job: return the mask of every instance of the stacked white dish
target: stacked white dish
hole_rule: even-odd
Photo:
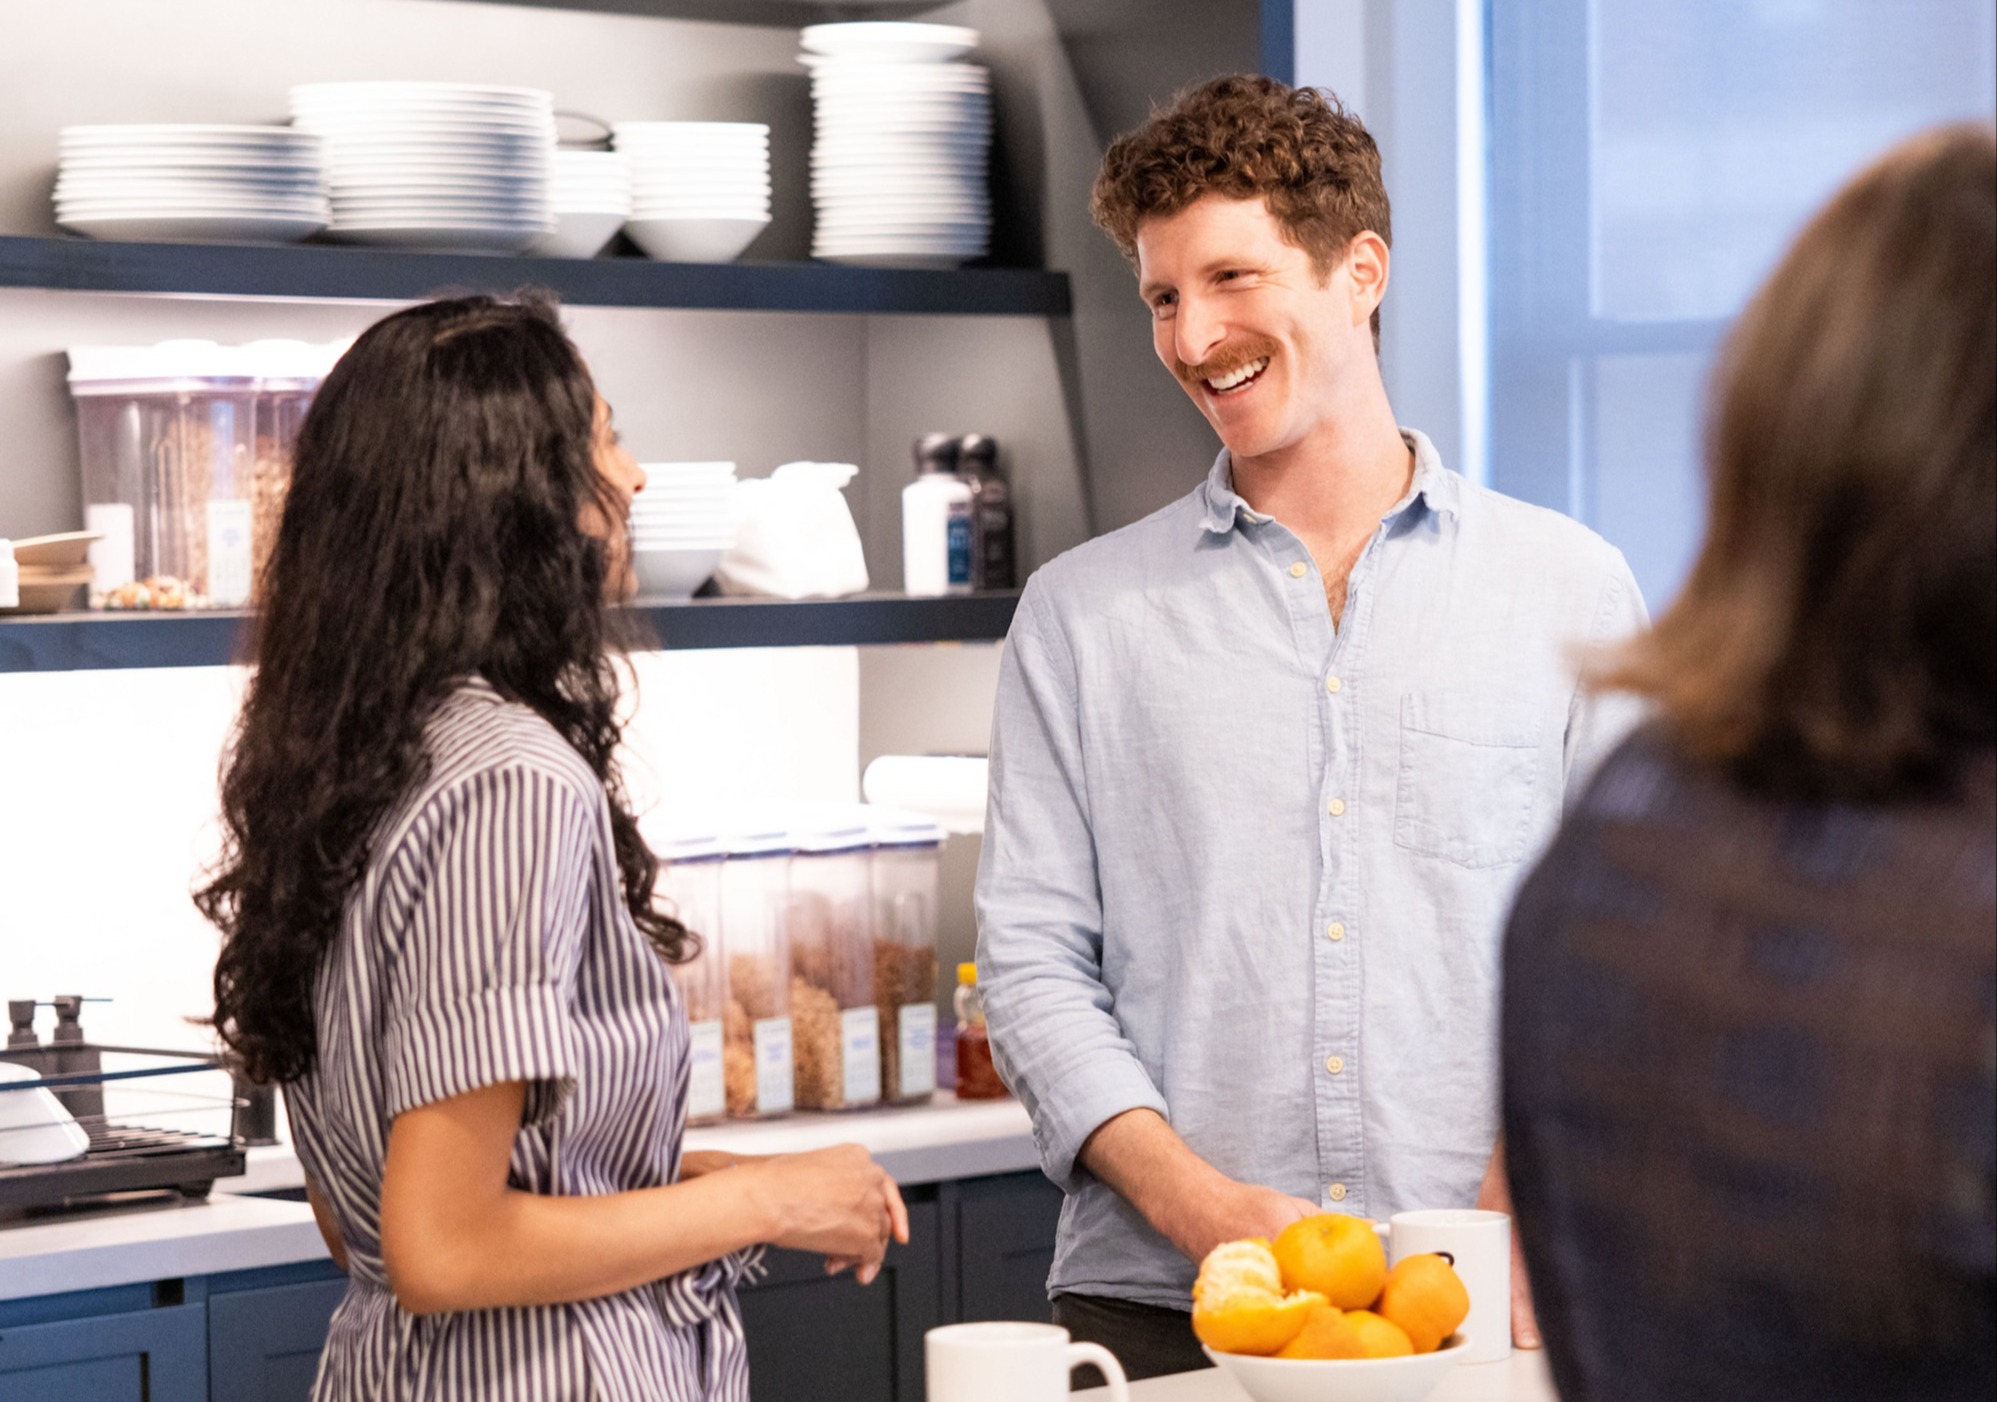
[[[473,252],[519,252],[555,229],[549,194],[556,138],[551,93],[534,89],[431,82],[349,82],[299,85],[290,92],[295,126],[326,138],[333,218],[328,234],[346,241],[396,247]]]
[[[645,463],[647,486],[634,500],[629,523],[633,567],[643,596],[688,599],[710,576],[735,539],[735,464],[731,462]]]
[[[621,151],[561,150],[554,153],[551,202],[556,224],[555,230],[538,241],[531,251],[542,256],[588,258],[599,252],[629,219],[631,212],[631,185],[628,161]]]
[[[992,123],[989,71],[960,61],[979,41],[975,29],[894,21],[815,25],[803,30],[801,62],[811,69],[816,137],[811,157],[812,193],[816,214],[813,254],[827,261],[885,266],[954,267],[989,252],[991,213],[987,176]]]
[[[316,134],[275,126],[143,124],[64,127],[59,135],[59,172],[54,198],[58,225],[96,238],[175,241],[228,240],[288,242],[315,234],[330,222],[324,143]]]
[[[651,256],[662,261],[724,263],[737,258],[770,221],[769,127],[760,123],[647,121],[614,124],[614,145],[630,162],[632,209],[626,232]]]

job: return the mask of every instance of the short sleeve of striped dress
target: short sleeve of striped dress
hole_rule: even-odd
[[[296,1150],[336,1216],[350,1261],[348,1293],[334,1315],[313,1396],[316,1402],[471,1402],[748,1402],[747,1366],[735,1286],[756,1264],[740,1253],[630,1291],[571,1304],[414,1316],[400,1309],[389,1287],[380,1249],[381,1192],[389,1133],[397,1115],[493,1084],[524,1081],[529,1093],[507,1172],[514,1190],[551,1195],[603,1195],[673,1183],[678,1176],[688,1074],[686,1024],[668,968],[632,920],[623,899],[607,802],[596,775],[544,720],[475,679],[443,703],[428,729],[429,775],[386,822],[314,988],[318,1058],[311,1074],[285,1087]]]

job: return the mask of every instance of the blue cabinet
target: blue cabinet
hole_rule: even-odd
[[[206,1343],[209,1366],[209,1402],[308,1402],[332,1312],[345,1293],[346,1279],[326,1262],[295,1269],[296,1280],[274,1271],[211,1278],[206,1323]]]
[[[207,1344],[204,1307],[196,1303],[26,1324],[0,1324],[0,1397],[9,1402],[208,1402]]]

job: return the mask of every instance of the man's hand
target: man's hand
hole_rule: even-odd
[[[1501,1141],[1495,1150],[1477,1199],[1478,1209],[1502,1212],[1513,1218],[1511,1235],[1511,1323],[1514,1346],[1525,1349],[1539,1349],[1542,1345],[1508,1183]]]
[[[1102,1124],[1090,1137],[1078,1157],[1083,1166],[1110,1186],[1191,1261],[1198,1265],[1215,1245],[1234,1239],[1275,1236],[1288,1223],[1321,1211],[1317,1204],[1266,1188],[1229,1179],[1194,1153],[1159,1114],[1147,1109],[1127,1111]]]

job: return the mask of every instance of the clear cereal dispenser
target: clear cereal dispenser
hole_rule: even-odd
[[[658,888],[670,911],[700,940],[701,951],[687,962],[673,967],[672,973],[681,991],[690,1038],[690,1077],[686,1122],[695,1126],[721,1121],[727,1112],[725,1071],[726,965],[721,940],[720,908],[725,849],[712,837],[682,837],[664,843]]]
[[[727,1114],[733,1118],[761,1118],[787,1114],[795,1107],[789,945],[786,922],[791,844],[788,834],[780,830],[738,834],[725,838],[720,880],[721,947],[725,952],[724,1073]]]
[[[892,1103],[926,1101],[936,1089],[937,951],[939,928],[939,855],[945,838],[943,829],[927,816],[877,807],[869,811],[873,841],[871,884],[874,909],[876,1002],[881,1011],[883,1098]]]
[[[796,852],[791,865],[790,922],[792,972],[791,1007],[796,1054],[797,1100],[801,1109],[848,1110],[877,1104],[881,1096],[880,1017],[875,1000],[874,932],[870,882],[871,837],[861,809],[821,814],[801,822],[794,832]]]

